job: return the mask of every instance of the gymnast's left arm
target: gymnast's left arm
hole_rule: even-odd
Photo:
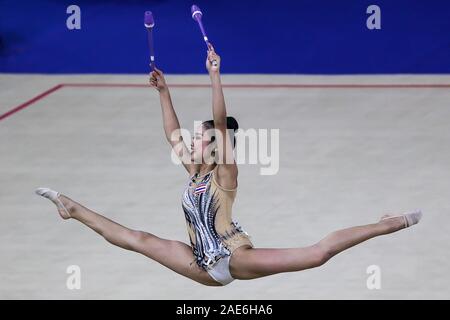
[[[216,131],[216,138],[218,158],[218,173],[217,182],[226,189],[234,189],[237,185],[237,176],[238,172],[234,157],[233,148],[230,136],[227,131],[227,116],[224,96],[220,76],[220,66],[221,60],[219,55],[215,52],[213,47],[209,44],[208,56],[206,62],[206,66],[211,79],[212,91],[212,98],[214,127]]]

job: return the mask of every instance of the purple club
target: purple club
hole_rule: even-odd
[[[155,56],[154,51],[153,36],[152,31],[155,24],[152,12],[150,11],[146,11],[144,15],[144,24],[147,29],[148,39],[148,43],[150,51],[150,65],[152,70],[154,71],[155,69]]]
[[[202,22],[202,18],[203,14],[198,6],[194,4],[194,5],[191,6],[191,14],[193,19],[197,22],[199,26],[205,42],[209,51],[209,41],[204,27]],[[217,62],[215,60],[213,61],[212,62],[213,66],[217,66]]]

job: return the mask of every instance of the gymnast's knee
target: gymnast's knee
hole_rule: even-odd
[[[333,256],[334,255],[332,249],[322,243],[318,243],[312,246],[312,263],[313,267],[318,267],[323,265],[330,260]]]

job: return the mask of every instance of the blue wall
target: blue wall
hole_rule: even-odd
[[[450,1],[400,0],[367,1],[363,0],[305,0],[291,1],[281,0],[219,1],[194,0],[204,11],[203,20],[210,39],[223,59],[222,68],[223,73],[290,73],[313,74],[421,73],[450,73]],[[143,19],[144,10],[152,10],[156,19],[155,38],[157,65],[167,73],[204,73],[205,48],[198,26],[190,16],[190,7],[193,1],[156,1],[78,0],[68,1],[48,0],[26,1],[0,1],[0,72],[71,73],[144,73],[148,71],[148,49]],[[81,30],[71,31],[66,28],[66,7],[75,3],[81,7]],[[382,29],[370,31],[366,27],[366,8],[371,4],[380,5]]]

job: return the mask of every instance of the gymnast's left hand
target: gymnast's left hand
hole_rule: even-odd
[[[218,73],[220,70],[220,64],[221,60],[220,56],[216,53],[212,45],[210,44],[209,43],[208,47],[206,63],[206,68],[210,74],[214,73]]]

